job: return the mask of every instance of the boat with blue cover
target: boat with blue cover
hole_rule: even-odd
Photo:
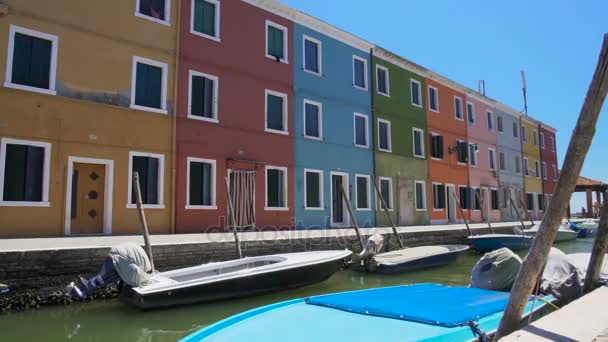
[[[509,292],[500,292],[464,287],[455,287],[433,284],[417,284],[406,286],[397,286],[339,293],[286,301],[254,309],[225,319],[183,338],[181,342],[218,341],[336,341],[340,340],[361,341],[381,340],[386,341],[486,341],[496,331],[509,298]],[[529,315],[545,309],[546,303],[552,301],[552,296],[536,299],[530,298],[525,308],[522,320],[527,319]]]

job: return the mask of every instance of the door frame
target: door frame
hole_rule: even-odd
[[[90,158],[80,157],[68,156],[68,164],[66,182],[65,212],[64,233],[66,236],[75,235],[81,236],[86,234],[71,234],[71,208],[72,179],[74,168],[74,163],[94,164],[99,165],[105,165],[104,202],[103,234],[108,235],[112,234],[112,209],[114,161],[112,160]]]
[[[454,217],[452,223],[457,223],[458,219],[456,213],[457,208],[456,207],[456,201],[454,197],[456,188],[455,184],[445,184],[446,190],[446,219],[449,224],[450,222],[449,212],[451,211]],[[453,204],[450,206],[450,198],[452,198],[451,203]],[[451,191],[447,191],[449,187]],[[454,208],[448,208],[448,206],[453,207]]]
[[[258,176],[257,167],[251,170],[256,172],[256,176],[254,182],[253,204],[253,208],[255,217],[254,224],[254,229],[257,229],[257,198],[258,188],[257,184],[258,180]],[[230,168],[226,168],[226,175],[228,182],[228,192],[231,188],[230,176],[233,171],[239,169]],[[227,225],[230,220],[230,210],[228,201],[229,199],[226,193],[226,211],[227,215],[226,220]],[[266,188],[266,176],[264,171],[264,183]],[[263,196],[266,196],[266,190],[263,194]],[[265,203],[265,197],[262,202]],[[224,178],[224,183],[226,180]]]
[[[350,199],[349,174],[344,172],[334,171],[330,171],[330,227],[346,227],[350,226],[350,220],[351,222],[350,216],[346,207],[346,202],[345,204],[343,200],[344,223],[335,223],[333,220],[333,176],[341,176],[345,181],[344,185],[347,198]],[[356,211],[352,207],[353,213]]]

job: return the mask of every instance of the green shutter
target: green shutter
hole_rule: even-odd
[[[214,186],[213,181],[213,168],[211,164],[207,163],[203,163],[202,174],[202,205],[209,206],[214,205],[212,197],[213,190],[212,187]]]
[[[283,116],[283,98],[278,96],[268,94],[267,97],[267,128],[280,131],[285,131]]]
[[[138,63],[137,66],[136,82],[135,103],[137,105],[152,108],[161,109],[162,95],[162,68],[142,63]]]
[[[25,201],[25,179],[27,155],[27,146],[23,145],[7,144],[6,149],[5,169],[3,199],[6,201]]]
[[[283,185],[282,174],[280,170],[274,169],[267,169],[267,207],[281,207],[283,199]]]
[[[197,116],[203,116],[204,110],[203,111],[204,103],[204,96],[205,78],[200,76],[193,76],[191,82],[192,82],[191,91],[191,114]]]
[[[305,106],[305,113],[306,119],[305,132],[307,136],[320,137],[319,126],[319,108],[315,105],[308,103]]]
[[[203,164],[198,162],[190,162],[190,175],[189,180],[190,184],[189,189],[189,205],[197,206],[203,203],[202,195],[203,187],[202,183],[203,177]]]
[[[319,190],[320,186],[320,177],[318,173],[312,172],[306,172],[306,206],[310,208],[316,208],[320,207],[320,194]]]
[[[42,201],[43,176],[44,168],[44,154],[45,152],[43,147],[27,146],[26,166],[25,167],[25,186],[24,190],[25,194],[24,196],[26,201]]]
[[[283,38],[284,32],[277,28],[272,26],[268,26],[268,54],[275,57],[279,59],[284,59],[283,49],[284,37]]]
[[[389,182],[385,180],[381,180],[380,184],[382,199],[383,197],[384,201],[388,207],[387,209],[391,209],[390,196],[390,191],[389,187],[390,183]]]
[[[362,177],[357,177],[357,208],[368,208],[368,194],[367,179]]]
[[[12,73],[11,75],[12,83],[46,89],[50,89],[50,72],[51,64],[52,42],[44,39],[29,36],[19,33],[15,33],[14,43]]]
[[[216,5],[207,1],[203,0],[194,0],[194,30],[209,36],[216,37]]]

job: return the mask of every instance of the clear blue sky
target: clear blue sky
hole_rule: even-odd
[[[561,167],[569,141],[595,68],[604,32],[608,32],[608,0],[573,1],[569,0],[536,1],[524,0],[494,1],[469,0],[462,1],[440,0],[435,1],[391,0],[279,0],[284,3],[376,44],[473,89],[477,89],[478,79],[486,80],[486,94],[518,110],[523,110],[520,71],[525,69],[528,87],[528,106],[530,115],[558,129],[558,160]],[[582,172],[584,176],[608,182],[608,106],[604,105],[596,130],[596,134]],[[572,210],[578,212],[585,201],[583,194],[573,197]]]

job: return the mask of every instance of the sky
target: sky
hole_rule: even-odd
[[[608,0],[520,0],[496,1],[466,0],[462,1],[442,0],[429,1],[395,0],[279,0],[286,4],[360,37],[473,89],[477,89],[479,80],[486,80],[486,95],[518,110],[523,111],[520,70],[525,70],[527,83],[528,111],[531,116],[557,129],[558,162],[561,167],[576,122],[597,63],[604,33],[608,33]],[[592,145],[586,158],[581,175],[608,183],[608,159],[605,154],[608,146],[608,105],[603,106]],[[578,212],[586,202],[584,194],[574,195],[571,204],[573,212]]]

